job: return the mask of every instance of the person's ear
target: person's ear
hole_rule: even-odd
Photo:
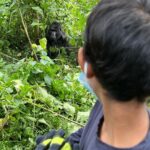
[[[80,48],[78,51],[78,63],[80,66],[82,71],[84,72],[84,64],[85,60],[84,56],[84,52],[83,48]]]
[[[82,48],[80,48],[78,52],[78,62],[80,66],[82,71],[85,73],[88,78],[90,78],[94,76],[94,74],[91,64],[86,61],[85,58],[84,53],[84,49]]]

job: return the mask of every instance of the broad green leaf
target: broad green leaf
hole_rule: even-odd
[[[24,86],[24,85],[21,80],[17,79],[19,80],[15,80],[11,81],[14,83],[14,86],[17,92],[18,92],[22,89],[20,88]]]
[[[47,89],[41,88],[43,87],[38,87],[38,93],[44,98],[48,98],[49,96],[49,95],[46,90]]]
[[[13,93],[13,89],[9,87],[5,89],[7,90],[6,91],[9,93]]]
[[[34,42],[34,44],[32,44],[32,48],[34,49],[38,47],[37,46]]]
[[[44,79],[47,85],[51,85],[52,79],[47,75],[43,77],[45,78]]]
[[[63,105],[65,110],[69,115],[73,116],[75,113],[75,107],[72,106],[68,103],[64,103],[64,105]]]
[[[46,49],[46,45],[47,41],[46,38],[43,38],[39,40],[40,46],[44,49]]]

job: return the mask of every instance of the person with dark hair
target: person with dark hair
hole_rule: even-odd
[[[88,122],[85,127],[74,133],[69,137],[75,142],[80,143],[80,150],[150,150],[150,113],[145,103],[147,97],[150,96],[150,0],[103,0],[94,8],[87,21],[85,36],[85,42],[84,47],[79,50],[78,58],[80,66],[84,73],[90,86],[98,98],[99,99],[96,103],[90,115]]]
[[[78,143],[80,147],[80,150],[150,150],[150,112],[146,105],[146,99],[150,94],[150,0],[102,0],[93,10],[88,19],[87,22],[85,34],[85,42],[84,47],[79,49],[78,60],[84,75],[90,87],[98,98],[95,105],[92,110],[88,121],[84,128],[79,129],[77,132],[73,133],[69,136],[69,140],[74,143]]]

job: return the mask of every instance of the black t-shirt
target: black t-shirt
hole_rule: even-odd
[[[70,135],[70,139],[77,143],[80,143],[80,150],[150,150],[150,130],[148,133],[145,139],[137,145],[131,148],[116,148],[109,145],[99,140],[98,133],[99,129],[99,125],[101,124],[103,119],[103,115],[102,104],[98,101],[97,101],[91,112],[89,119],[85,127],[80,129],[76,132]],[[136,118],[136,113],[135,116]]]

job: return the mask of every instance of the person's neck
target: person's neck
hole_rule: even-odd
[[[149,130],[149,116],[146,107],[144,103],[139,103],[134,100],[130,102],[122,103],[120,103],[116,101],[111,99],[105,95],[101,95],[102,102],[103,104],[104,120],[100,133],[100,140],[109,145],[120,148],[129,148],[134,146],[140,143],[146,136]]]

